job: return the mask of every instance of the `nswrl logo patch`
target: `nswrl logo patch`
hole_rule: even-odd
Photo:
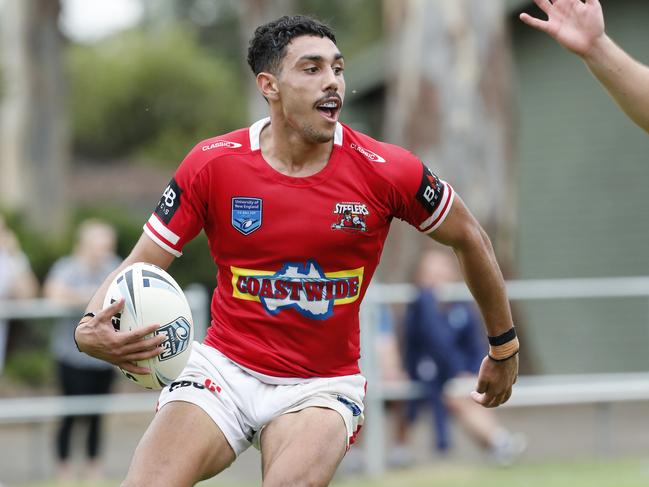
[[[163,351],[158,357],[160,361],[165,361],[181,353],[186,350],[189,344],[190,334],[190,324],[184,317],[180,317],[175,320],[159,328],[155,333],[157,335],[161,333],[167,333],[167,338],[161,345]]]
[[[232,197],[231,220],[231,224],[235,229],[244,235],[248,235],[261,227],[262,221],[262,206],[263,202],[261,198],[239,197]]]

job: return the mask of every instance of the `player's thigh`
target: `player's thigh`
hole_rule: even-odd
[[[132,487],[152,486],[159,487],[172,487],[191,486],[201,479],[212,477],[230,465],[235,460],[235,455],[222,432],[210,417],[200,407],[187,402],[175,401],[165,404],[156,415],[140,442],[137,448],[123,486]]]
[[[264,429],[261,436],[262,467],[263,487],[320,486],[328,485],[345,453],[347,446],[347,431],[342,416],[335,410],[319,407],[309,407],[300,411],[282,415],[270,422]]]

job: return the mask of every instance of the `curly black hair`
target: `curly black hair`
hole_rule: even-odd
[[[254,35],[249,44],[247,61],[255,76],[263,71],[274,73],[278,73],[281,62],[286,53],[286,47],[294,38],[307,35],[328,38],[336,44],[336,38],[330,27],[308,16],[298,15],[294,16],[284,16],[276,20],[260,26],[255,31]]]

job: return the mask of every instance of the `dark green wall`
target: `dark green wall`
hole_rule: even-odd
[[[517,237],[518,269],[520,278],[601,277],[649,275],[649,203],[649,136],[627,119],[589,73],[581,61],[555,44],[549,37],[512,20],[512,33],[518,90],[519,195]],[[541,372],[606,372],[630,370],[649,370],[649,298],[579,300],[527,303],[521,306],[528,336]],[[637,0],[603,1],[609,35],[641,61],[649,64],[649,2]]]

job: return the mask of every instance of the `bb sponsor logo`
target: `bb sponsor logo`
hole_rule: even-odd
[[[238,148],[242,147],[242,144],[234,142],[224,140],[220,140],[215,142],[201,147],[202,152],[224,147],[227,148]]]
[[[354,143],[350,143],[350,147],[363,155],[369,160],[373,162],[382,163],[386,162],[384,158],[377,154],[365,148]]]
[[[416,198],[424,207],[428,212],[433,213],[438,207],[444,192],[444,186],[436,175],[430,171],[428,167],[422,163],[422,178],[419,189],[416,194]]]
[[[331,227],[334,230],[341,230],[351,232],[366,232],[367,228],[366,217],[370,214],[365,204],[356,202],[341,202],[336,204],[333,213],[337,216],[336,220]]]
[[[233,197],[231,209],[231,224],[235,229],[244,235],[248,235],[260,228],[262,224],[262,216],[263,202],[261,198],[241,197]]]
[[[180,205],[181,201],[181,196],[183,191],[179,186],[175,180],[173,177],[163,192],[162,196],[154,212],[165,224],[169,224],[171,219]]]
[[[334,306],[351,303],[357,300],[361,290],[364,268],[325,273],[315,260],[310,260],[305,263],[286,263],[276,272],[254,270],[231,267],[233,292],[235,298],[259,302],[269,314],[274,315],[285,309],[293,309],[305,317],[316,320],[328,319],[334,313]]]

